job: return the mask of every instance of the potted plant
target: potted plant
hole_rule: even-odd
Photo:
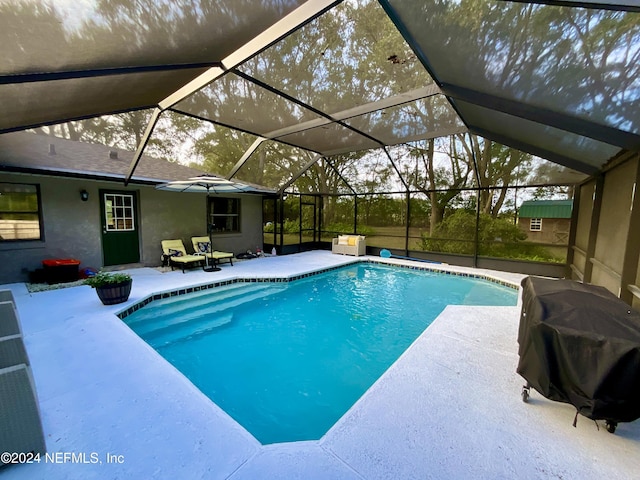
[[[125,302],[129,297],[132,285],[132,279],[129,274],[120,272],[107,272],[101,271],[86,279],[83,283],[96,289],[98,296],[104,305],[111,305]]]

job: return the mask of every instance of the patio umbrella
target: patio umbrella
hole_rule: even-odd
[[[221,177],[210,175],[201,175],[196,177],[192,177],[186,180],[179,180],[170,182],[156,186],[156,189],[160,190],[180,192],[199,192],[206,193],[208,198],[211,193],[273,193],[273,191],[268,189],[244,183],[229,180]],[[202,268],[208,272],[221,270],[219,268],[209,265],[209,257],[205,255],[206,261],[206,266]],[[207,229],[211,247],[213,245],[212,236],[212,228],[207,215],[206,221]]]

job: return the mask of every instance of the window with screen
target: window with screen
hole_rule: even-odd
[[[531,218],[530,221],[530,231],[541,231],[542,229],[542,219],[540,218]]]
[[[0,241],[42,240],[40,202],[40,193],[37,185],[26,184],[0,183]]]
[[[210,229],[211,233],[236,233],[240,232],[240,198],[209,197],[209,207]]]

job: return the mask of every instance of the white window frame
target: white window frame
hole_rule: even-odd
[[[105,228],[107,232],[135,231],[134,195],[132,194],[105,193],[103,201],[105,202]],[[120,205],[118,205],[117,199],[120,199]]]
[[[542,231],[542,218],[531,218],[530,221],[530,231]]]

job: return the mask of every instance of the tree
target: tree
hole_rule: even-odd
[[[505,201],[509,187],[517,185],[519,180],[523,180],[526,176],[531,162],[531,155],[523,152],[474,135],[458,135],[457,138],[466,155],[466,161],[476,180],[480,189],[480,211],[493,217],[497,218]]]
[[[481,212],[478,225],[476,225],[476,212],[464,209],[458,209],[442,221],[436,230],[434,235],[423,234],[420,247],[424,250],[434,252],[471,255],[475,253],[475,243],[476,227],[478,231],[478,253],[482,256],[543,261],[560,261],[543,247],[525,242],[528,236],[516,225],[508,219],[498,218]]]
[[[420,191],[427,195],[430,201],[430,232],[433,233],[437,227],[443,220],[446,208],[458,194],[460,189],[466,186],[470,171],[469,166],[457,152],[454,136],[447,139],[430,139],[423,142],[416,142],[407,153],[402,170],[406,173],[405,177],[410,189]],[[446,149],[448,145],[448,151],[441,150],[436,153],[436,144]],[[438,152],[438,159],[435,158]]]
[[[353,224],[353,213],[354,205],[352,196],[348,202],[350,206],[350,214],[345,217],[344,208],[339,207],[341,202],[343,207],[346,201],[337,194],[354,194],[351,185],[345,183],[344,177],[352,177],[351,173],[355,167],[355,163],[362,155],[361,151],[349,154],[337,155],[327,158],[321,158],[294,183],[294,189],[302,193],[323,193],[323,214],[322,223],[326,226],[334,223]]]
[[[480,186],[480,207],[482,212],[497,218],[506,201],[509,188],[523,182],[529,171],[532,157],[528,154],[475,135],[459,134],[445,138],[433,139],[413,143],[403,151],[399,151],[401,170],[411,190],[421,192],[428,196],[430,204],[430,233],[433,234],[449,208],[464,201],[460,196],[462,190]]]

